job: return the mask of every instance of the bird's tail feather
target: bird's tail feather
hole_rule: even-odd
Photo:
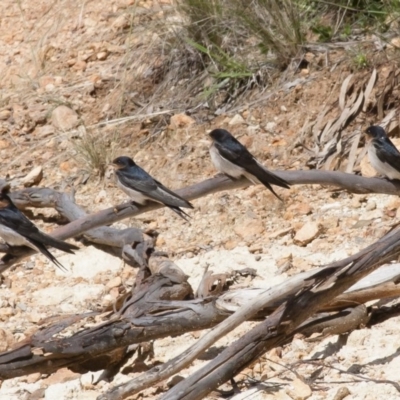
[[[261,164],[256,160],[257,163],[259,167],[261,167],[262,171],[261,171],[257,174],[257,178],[259,179],[261,183],[265,185],[267,184],[271,184],[282,187],[287,189],[291,188],[290,187],[289,183],[272,172],[268,170]]]
[[[190,216],[180,208],[175,206],[168,206],[168,207],[182,218],[187,222],[189,222]]]
[[[74,254],[74,250],[79,250],[79,246],[78,248],[77,246],[61,240],[56,239],[50,236],[46,235],[46,242],[45,240],[46,245],[51,246],[55,248],[71,254]]]

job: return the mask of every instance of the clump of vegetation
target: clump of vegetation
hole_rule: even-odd
[[[104,177],[108,165],[110,164],[117,154],[120,141],[120,134],[116,131],[109,135],[105,135],[101,132],[89,132],[85,130],[82,134],[81,137],[74,142],[74,146],[76,153],[76,158],[87,166],[90,173]]]

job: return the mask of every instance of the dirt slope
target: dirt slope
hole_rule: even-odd
[[[262,95],[255,88],[241,106],[217,116],[203,110],[186,117],[180,101],[170,101],[163,91],[157,98],[157,79],[163,60],[155,50],[153,59],[149,58],[149,48],[158,49],[160,38],[152,29],[160,17],[170,18],[169,2],[99,1],[80,2],[35,0],[22,2],[2,0],[0,6],[0,176],[9,178],[15,185],[35,167],[42,167],[44,175],[39,185],[68,190],[74,187],[78,203],[92,212],[122,202],[126,197],[115,186],[106,168],[104,180],[100,175],[103,164],[97,164],[87,153],[92,151],[105,162],[117,155],[129,155],[167,186],[177,188],[203,180],[215,174],[208,155],[207,130],[224,126],[234,134],[271,169],[300,169],[325,158],[325,143],[316,141],[309,123],[318,120],[323,108],[328,107],[321,122],[342,114],[339,101],[343,81],[354,71],[354,92],[371,78],[371,70],[355,71],[343,48],[329,49],[329,62],[321,51],[309,52],[307,68],[290,70],[283,81],[274,84]],[[352,254],[376,240],[399,220],[399,199],[384,195],[362,196],[311,185],[278,190],[285,202],[279,202],[261,186],[217,194],[194,201],[191,224],[185,224],[170,210],[163,209],[120,223],[118,227],[135,226],[158,230],[157,248],[166,251],[190,277],[195,288],[207,263],[216,273],[247,266],[258,269],[258,277],[247,285],[262,287],[296,273]],[[357,330],[344,339],[334,336],[319,342],[308,342],[298,337],[290,345],[272,351],[238,377],[239,388],[251,390],[233,398],[272,399],[356,399],[399,398],[400,394],[389,381],[399,381],[398,333],[399,317],[370,328]],[[5,273],[0,289],[1,351],[38,329],[41,320],[55,314],[80,312],[111,304],[123,287],[132,284],[135,272],[119,260],[92,248],[80,250],[78,258],[58,255],[71,272],[61,274],[41,256],[33,256]],[[113,383],[92,384],[92,374],[80,375],[62,370],[48,377],[37,374],[2,382],[0,399],[94,399],[111,385],[126,381],[138,373],[118,374]],[[195,332],[178,338],[156,341],[154,359],[146,361],[148,367],[169,359],[180,352],[201,335]],[[360,113],[348,125],[342,137],[347,138],[377,117],[378,111]],[[371,102],[377,101],[394,64],[386,59],[384,64],[377,64],[381,78],[373,89]],[[294,237],[301,227],[319,227],[306,246],[297,244]],[[252,324],[245,324],[216,344],[217,350],[241,335]],[[53,210],[34,210],[39,225],[51,231],[51,225],[43,223],[42,217],[55,217]],[[141,396],[150,400],[168,387],[164,384],[147,390]],[[346,170],[346,158],[339,154],[329,165]],[[181,374],[185,377],[205,362],[199,360]],[[355,170],[359,169],[363,147],[361,138]],[[295,363],[318,358],[320,363]],[[344,141],[343,147],[352,145]]]

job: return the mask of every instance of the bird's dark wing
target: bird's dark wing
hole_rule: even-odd
[[[390,165],[397,170],[400,171],[400,153],[392,142],[389,138],[382,138],[373,140],[373,145],[375,149],[376,154],[378,158],[381,162],[386,163]]]
[[[11,201],[11,200],[3,195],[3,198],[0,202],[0,223],[9,228],[15,231],[39,248],[44,245],[51,246],[69,253],[73,254],[73,250],[80,249],[76,246],[54,238],[40,231]]]
[[[159,182],[151,177],[148,173],[136,165],[134,168],[129,168],[129,170],[117,170],[116,173],[118,178],[122,184],[141,193],[149,198],[162,203],[167,206],[176,207],[182,207],[193,208],[193,206],[186,200],[167,188]]]
[[[266,168],[259,164],[252,154],[239,142],[235,138],[231,138],[223,144],[216,142],[214,144],[222,157],[244,169],[249,173],[253,175],[263,184],[274,193],[270,186],[272,184],[285,188],[289,188],[289,184],[284,180],[266,169]]]

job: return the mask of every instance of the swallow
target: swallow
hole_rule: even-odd
[[[383,175],[391,180],[396,179],[400,179],[400,153],[393,143],[388,137],[384,129],[379,126],[370,126],[366,131],[366,133],[369,137],[368,150],[368,157],[372,166],[379,174]]]
[[[144,205],[148,200],[160,203],[168,207],[182,218],[188,221],[189,215],[184,212],[180,207],[189,208],[194,208],[192,204],[164,186],[160,182],[156,180],[138,165],[130,158],[125,156],[121,156],[113,160],[112,164],[115,170],[117,181],[117,186],[130,197],[136,203]]]
[[[210,148],[210,153],[211,159],[216,169],[232,178],[237,179],[243,176],[254,184],[262,184],[268,189],[280,200],[282,200],[273,189],[271,185],[272,184],[289,189],[289,183],[266,169],[244,146],[227,131],[223,129],[215,129],[208,134],[212,138],[213,142]]]
[[[36,251],[41,253],[62,270],[67,270],[50,252],[45,246],[50,246],[68,253],[74,254],[74,250],[78,250],[79,247],[54,238],[40,231],[14,204],[8,195],[10,187],[9,185],[4,185],[1,190],[0,195],[0,235],[9,246],[26,246],[31,248]]]

